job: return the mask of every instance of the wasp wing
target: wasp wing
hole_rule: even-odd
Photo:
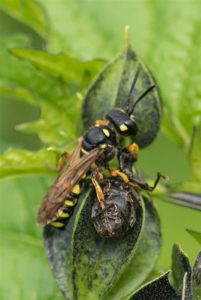
[[[45,196],[41,206],[39,210],[38,217],[38,224],[45,225],[51,221],[54,217],[59,208],[61,207],[65,199],[68,198],[74,185],[78,183],[81,179],[87,172],[100,154],[102,153],[102,149],[98,148],[94,149],[87,154],[81,157],[78,157],[78,152],[80,156],[80,143],[77,147],[71,157],[69,162],[64,167],[55,182],[50,188],[48,192]]]

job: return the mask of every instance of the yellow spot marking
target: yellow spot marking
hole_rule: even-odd
[[[110,134],[109,130],[105,129],[103,129],[103,134],[104,132],[105,136],[109,137],[110,135]]]
[[[59,212],[59,217],[64,218],[69,218],[70,216],[70,214],[66,212],[61,212],[60,214]]]
[[[65,199],[64,204],[69,207],[73,207],[75,205],[74,201],[70,200],[66,200]]]
[[[123,132],[128,130],[128,128],[125,124],[121,124],[119,128],[121,132],[122,131]]]
[[[81,148],[81,152],[85,154],[88,154],[88,151],[83,148]]]
[[[80,186],[81,185],[77,184],[73,187],[72,191],[74,194],[79,195],[80,193]]]
[[[104,144],[100,145],[100,148],[103,149],[107,147],[107,144]]]
[[[58,228],[64,227],[64,224],[60,222],[54,221],[56,222],[51,222],[50,224],[55,227]]]

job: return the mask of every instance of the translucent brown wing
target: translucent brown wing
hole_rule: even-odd
[[[81,179],[87,172],[100,154],[102,153],[102,149],[98,148],[94,149],[84,156],[80,157],[80,152],[82,141],[80,141],[67,164],[64,167],[58,177],[45,196],[39,210],[38,217],[38,223],[41,225],[45,225],[53,219],[55,215],[58,210],[63,204],[64,200],[69,196],[72,189],[74,185],[78,183]]]

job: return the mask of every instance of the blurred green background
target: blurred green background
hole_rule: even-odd
[[[188,94],[190,99],[195,94],[201,100],[201,93],[196,90],[192,90],[192,82],[193,70],[191,64],[196,64],[201,52],[201,41],[197,38],[197,34],[201,28],[200,20],[201,8],[199,1],[122,1],[113,0],[91,1],[50,0],[42,1],[6,1],[2,0],[0,6],[0,38],[12,35],[22,33],[29,37],[30,47],[37,49],[47,49],[53,53],[66,52],[73,56],[83,60],[97,58],[112,59],[124,46],[124,28],[127,23],[130,27],[130,39],[133,47],[152,71],[159,84],[162,95],[173,111],[178,112],[177,98],[181,99],[183,95]],[[6,241],[1,248],[2,277],[0,283],[0,287],[2,295],[1,299],[60,299],[60,295],[52,278],[44,252],[41,239],[41,229],[36,224],[37,209],[43,195],[53,178],[49,176],[9,179],[0,181],[1,216],[0,220],[1,232],[1,238]],[[158,170],[170,177],[170,183],[175,184],[191,178],[191,171],[186,149],[179,140],[172,138],[165,126],[153,144],[140,152],[138,168],[154,179]],[[201,230],[201,219],[198,211],[176,206],[163,201],[157,201],[157,205],[161,219],[163,239],[163,246],[161,256],[158,264],[160,268],[167,270],[171,265],[171,251],[173,243],[179,243],[193,262],[200,248],[199,244],[184,230],[188,228]],[[10,147],[15,147],[36,150],[40,148],[41,143],[36,134],[28,134],[20,132],[14,129],[17,124],[37,119],[40,114],[40,109],[7,96],[0,96],[0,148],[2,152]],[[45,33],[41,31],[41,26],[33,26],[31,15],[31,7],[28,16],[26,8],[34,4],[38,5],[38,9],[45,13],[41,22],[46,22]],[[178,87],[185,71],[185,78],[182,83],[185,90],[181,92]],[[196,82],[200,84],[201,78],[196,78]],[[1,81],[4,73],[1,72]],[[38,12],[33,10],[33,15]],[[13,287],[10,291],[10,283]]]

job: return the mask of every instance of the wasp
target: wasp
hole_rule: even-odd
[[[156,85],[151,85],[139,96],[137,100],[132,103],[131,98],[138,78],[141,70],[141,65],[139,65],[133,79],[127,99],[127,104],[125,110],[119,108],[115,108],[108,112],[103,120],[97,120],[94,126],[90,128],[79,140],[77,146],[67,162],[62,169],[58,177],[45,196],[38,213],[38,223],[42,225],[51,224],[55,227],[60,228],[64,227],[72,214],[80,194],[85,177],[90,174],[92,177],[92,181],[97,191],[98,187],[97,170],[101,168],[108,167],[108,163],[117,155],[122,152],[121,142],[124,137],[129,136],[133,136],[137,134],[138,128],[133,115],[133,112],[136,106]],[[131,147],[134,156],[137,156],[137,147]]]
[[[136,178],[133,174],[133,170],[136,157],[131,150],[131,146],[128,147],[122,150],[119,159],[119,168],[115,170],[110,170],[110,176],[104,178],[98,183],[94,184],[96,190],[96,194],[92,208],[92,213],[91,215],[93,223],[97,233],[104,238],[120,237],[126,234],[134,225],[137,219],[137,209],[141,204],[141,200],[140,191],[143,190],[151,192],[155,189],[161,177],[166,180],[167,177],[158,172],[157,177],[152,187],[144,182]]]

